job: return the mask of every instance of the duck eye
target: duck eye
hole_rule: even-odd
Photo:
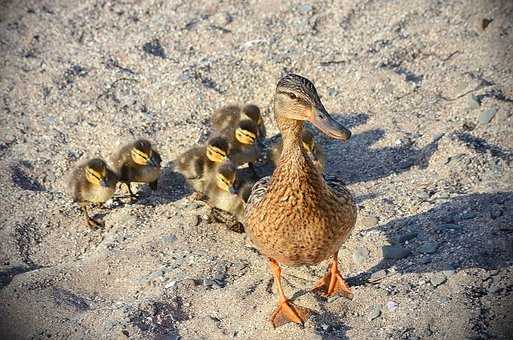
[[[287,95],[288,95],[290,99],[297,99],[297,96],[293,93],[287,93]]]

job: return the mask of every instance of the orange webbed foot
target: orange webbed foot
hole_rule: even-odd
[[[279,327],[289,322],[293,322],[299,324],[303,324],[308,318],[312,311],[306,307],[298,306],[288,301],[284,301],[278,305],[278,306],[273,312],[271,316],[271,321],[274,328]]]
[[[352,300],[353,296],[352,290],[342,277],[338,270],[334,271],[330,270],[326,275],[317,282],[313,290],[314,291],[319,294],[326,297],[330,297],[339,294],[351,300]]]

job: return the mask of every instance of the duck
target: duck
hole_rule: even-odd
[[[302,324],[309,318],[311,310],[293,303],[285,296],[281,282],[281,265],[294,266],[315,265],[331,257],[328,270],[325,276],[316,283],[313,290],[323,296],[341,295],[352,300],[353,295],[350,287],[341,276],[338,265],[338,252],[341,246],[348,238],[356,223],[357,209],[353,195],[335,176],[323,176],[302,145],[302,134],[304,121],[308,121],[326,135],[337,140],[347,141],[352,133],[329,115],[322,103],[313,82],[297,74],[289,74],[282,77],[277,84],[274,97],[274,117],[283,138],[283,148],[277,167],[271,176],[262,177],[253,187],[245,208],[243,220],[246,232],[254,245],[267,260],[273,275],[279,298],[278,305],[271,315],[270,321],[275,328],[290,322]]]
[[[118,178],[114,171],[110,169],[105,161],[99,158],[94,158],[78,165],[71,173],[68,183],[68,190],[71,194],[74,201],[79,203],[81,209],[85,216],[87,225],[92,229],[96,229],[103,226],[103,223],[91,217],[88,212],[88,206],[104,203],[112,197],[115,191]]]
[[[112,156],[112,163],[115,171],[118,176],[120,181],[126,185],[130,194],[131,199],[136,197],[131,188],[131,183],[148,183],[151,190],[157,190],[158,182],[161,172],[161,164],[162,160],[160,155],[153,147],[151,142],[145,139],[139,139],[131,143],[125,145]]]
[[[243,119],[251,119],[257,126],[257,142],[262,143],[266,137],[266,128],[259,106],[252,104],[247,104],[241,107],[240,105],[230,104],[222,107],[214,111],[211,118],[213,130],[218,132],[236,128],[239,122]]]
[[[249,197],[250,187],[248,191],[248,188],[254,184],[242,178],[237,178],[237,169],[230,161],[226,161],[216,170],[216,174],[211,180],[207,186],[205,193],[208,203],[212,208],[212,216],[216,221],[224,223],[230,231],[243,232],[244,229],[241,223],[245,203]],[[240,186],[239,191],[234,187],[237,179]]]
[[[318,167],[321,172],[324,172],[326,165],[326,157],[323,148],[315,142],[314,136],[312,132],[305,128],[302,132],[302,146],[306,149],[314,164]],[[278,163],[282,150],[282,143],[281,139],[269,147],[268,158],[274,167],[276,167]]]
[[[253,164],[257,162],[261,154],[261,148],[256,142],[258,131],[258,126],[252,119],[244,119],[239,122],[235,128],[230,128],[221,132],[221,134],[226,136],[229,138],[230,150],[230,154],[229,158],[236,167],[239,167],[247,163],[253,170]]]
[[[204,193],[207,185],[215,175],[218,167],[228,160],[230,147],[229,140],[225,136],[217,135],[209,139],[206,145],[194,147],[186,151],[178,157],[174,163],[177,171],[184,176],[189,185],[199,194]]]

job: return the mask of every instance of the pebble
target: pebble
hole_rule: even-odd
[[[412,252],[408,249],[399,245],[391,245],[387,246],[383,246],[382,249],[383,257],[386,259],[392,259],[396,260],[408,257],[411,253]]]
[[[430,256],[425,256],[421,258],[420,261],[421,264],[427,264],[432,262],[432,257]]]
[[[493,119],[496,114],[498,110],[497,108],[491,108],[482,112],[479,116],[479,122],[482,124],[488,124]]]
[[[368,226],[366,227],[371,227],[376,226],[379,222],[378,218],[374,216],[364,216],[361,221],[363,225]]]
[[[474,95],[469,95],[467,98],[467,108],[471,110],[473,110],[479,108],[481,104],[478,98]]]
[[[196,215],[191,215],[188,219],[188,224],[191,226],[197,226],[200,222],[200,216]]]
[[[455,274],[455,270],[453,269],[447,269],[449,270],[445,270],[441,272],[448,278],[454,275]]]
[[[368,320],[371,321],[380,317],[381,313],[381,306],[379,305],[374,305],[370,311],[368,315]]]
[[[305,4],[301,6],[300,9],[302,13],[307,14],[309,13],[313,10],[313,6],[309,4]]]
[[[376,272],[372,273],[369,279],[369,282],[376,282],[386,277],[387,275],[387,271],[383,269]]]
[[[176,242],[177,241],[177,237],[173,234],[168,234],[170,235],[165,235],[161,237],[161,240],[165,242],[172,243]]]
[[[499,208],[494,208],[490,211],[490,215],[492,219],[496,219],[501,216],[503,215],[503,211]]]
[[[334,97],[338,95],[338,91],[334,88],[329,88],[328,91],[328,95],[332,97]]]
[[[401,235],[397,238],[397,242],[399,243],[403,243],[410,240],[414,239],[419,234],[416,232],[408,232],[406,233]]]
[[[386,304],[387,309],[391,312],[393,312],[397,309],[398,305],[395,301],[388,301]]]
[[[464,227],[463,226],[452,223],[444,223],[437,226],[437,228],[441,231],[451,231],[451,232],[460,230]]]
[[[476,218],[478,215],[477,213],[470,211],[466,211],[468,212],[463,212],[463,213],[459,215],[459,218],[463,220],[467,220]]]
[[[419,251],[423,253],[431,254],[435,253],[438,248],[438,243],[435,241],[429,241],[427,242],[426,242],[422,245],[419,247]]]
[[[437,287],[447,281],[447,278],[443,272],[441,272],[433,275],[430,280],[431,284],[435,287]]]
[[[364,247],[358,247],[354,253],[353,256],[353,261],[359,265],[363,264],[367,259],[369,256],[369,251]]]

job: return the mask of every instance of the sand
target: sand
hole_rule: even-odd
[[[331,338],[455,339],[508,338],[513,330],[513,187],[512,183],[513,137],[513,3],[509,1],[312,1],[307,4],[285,1],[68,1],[0,1],[0,128],[0,333],[6,339],[114,339],[238,338],[242,339]],[[208,135],[210,114],[223,104],[251,102],[261,106],[270,137],[278,132],[270,109],[276,81],[286,72],[296,72],[313,80],[327,110],[354,133],[346,144],[315,135],[327,154],[327,172],[344,178],[359,204],[359,218],[354,232],[341,249],[340,266],[354,292],[354,300],[318,298],[309,290],[326,269],[327,262],[314,267],[284,268],[285,292],[297,302],[316,311],[303,327],[289,324],[274,330],[268,321],[277,301],[265,261],[242,234],[231,232],[222,224],[209,222],[209,206],[191,199],[191,191],[169,167],[173,159]],[[98,156],[106,158],[121,145],[140,136],[150,139],[163,156],[164,171],[156,193],[143,184],[138,189],[141,196],[134,204],[118,198],[94,213],[105,221],[105,229],[88,230],[78,207],[65,192],[64,178],[80,160]]]

